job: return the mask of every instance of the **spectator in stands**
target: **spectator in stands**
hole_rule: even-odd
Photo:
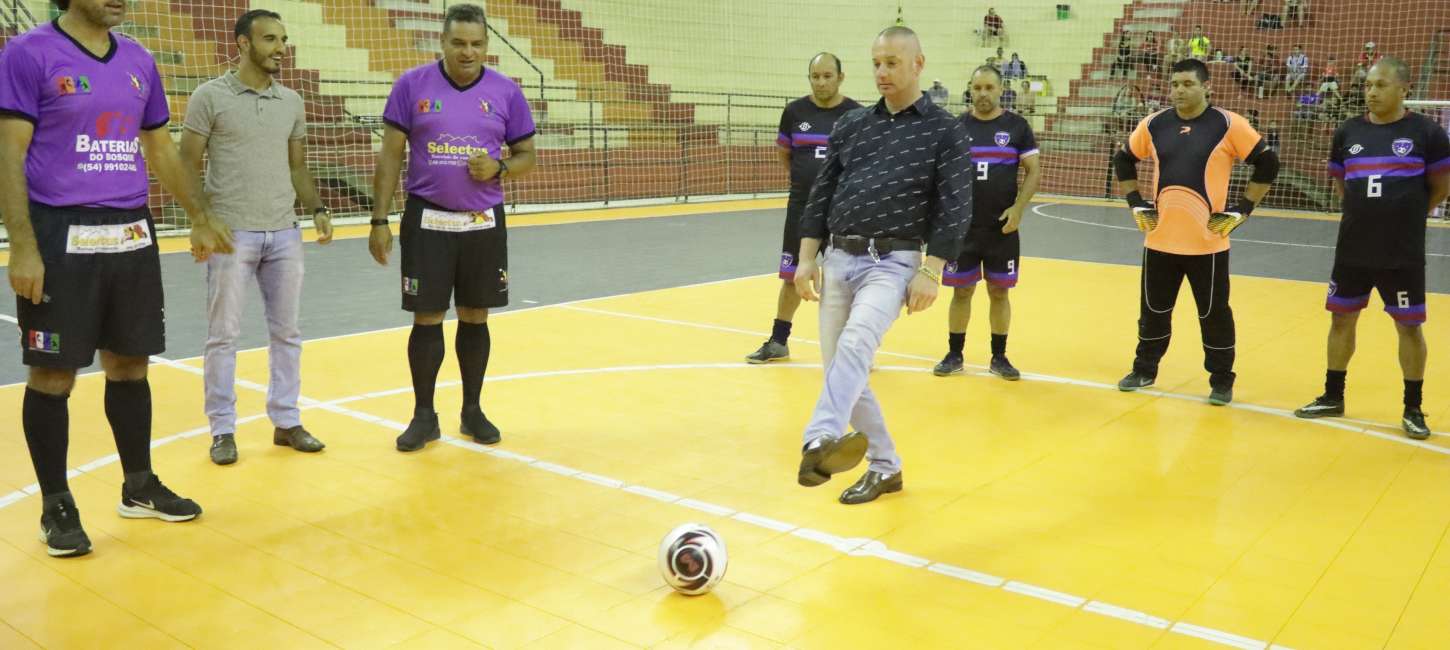
[[[1024,78],[1021,83],[1021,90],[1019,95],[1021,107],[1020,113],[1026,115],[1031,115],[1035,113],[1036,95],[1032,89],[1032,82]],[[1450,110],[1447,110],[1447,115],[1450,115]]]
[[[1193,35],[1188,41],[1190,57],[1205,60],[1211,50],[1211,41],[1204,33],[1203,25],[1195,25],[1193,31]]]
[[[1011,56],[1011,60],[1006,63],[1002,68],[1002,72],[1004,79],[1018,79],[1027,77],[1027,67],[1024,62],[1020,59],[1018,53],[1014,52]]]
[[[1259,83],[1256,96],[1261,99],[1268,95],[1274,94],[1286,75],[1276,46],[1270,43],[1265,48],[1258,64],[1259,74]]]
[[[1297,27],[1304,27],[1307,20],[1307,0],[1285,0],[1284,27],[1289,27],[1291,22],[1296,24]]]
[[[1368,65],[1362,59],[1356,66],[1352,82],[1352,86],[1350,90],[1350,95],[1358,95],[1362,93],[1363,86],[1367,78],[1368,72]]]
[[[1372,66],[1380,60],[1384,55],[1377,50],[1376,42],[1370,41],[1365,43],[1364,48],[1360,55],[1359,60],[1366,70],[1366,78],[1368,73],[1368,68]]]
[[[972,106],[972,97],[971,92],[970,85],[969,83],[967,89],[963,91],[962,96],[962,100],[964,105],[968,107]]]
[[[1188,48],[1187,41],[1173,32],[1169,32],[1169,37],[1166,43],[1166,55],[1164,58],[1164,72],[1168,70],[1179,61],[1188,56]]]
[[[1295,45],[1291,54],[1286,60],[1287,73],[1285,80],[1285,94],[1292,94],[1306,78],[1310,67],[1310,62],[1301,45]]]
[[[1012,88],[1010,84],[1004,84],[999,100],[1000,107],[1005,110],[1016,112],[1016,104],[1017,94]]]
[[[1133,62],[1131,37],[1129,32],[1125,31],[1120,34],[1120,38],[1117,45],[1117,53],[1113,63],[1110,68],[1109,73],[1109,78],[1115,78],[1121,70],[1123,78],[1127,78]]]
[[[1243,15],[1250,16],[1257,10],[1260,4],[1260,0],[1242,0],[1243,11]]]
[[[1253,57],[1249,53],[1249,48],[1245,46],[1239,49],[1238,54],[1233,57],[1233,77],[1238,85],[1241,94],[1254,89],[1257,84],[1257,77],[1255,73]]]
[[[999,44],[1006,44],[1006,32],[1003,19],[996,13],[995,8],[989,8],[988,13],[984,17],[981,32],[981,43],[985,47],[989,39],[996,38]]]
[[[1160,46],[1155,32],[1149,30],[1144,40],[1139,47],[1139,63],[1144,67],[1150,70],[1158,67],[1161,63],[1161,59]]]
[[[1232,57],[1226,57],[1222,49],[1216,49],[1208,62],[1228,63],[1232,63]]]
[[[945,87],[940,79],[935,79],[932,86],[928,89],[927,93],[931,100],[936,104],[943,107],[947,106],[950,96],[949,90]]]
[[[1325,98],[1327,104],[1332,102],[1337,108],[1342,99],[1337,78],[1337,65],[1335,57],[1330,56],[1326,64],[1325,68],[1318,85],[1318,93]]]
[[[1279,131],[1279,126],[1277,122],[1269,122],[1267,129],[1266,128],[1263,133],[1266,146],[1266,149],[1277,152],[1281,151],[1281,137]]]

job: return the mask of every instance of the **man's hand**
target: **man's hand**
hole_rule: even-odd
[[[199,223],[193,223],[190,236],[192,253],[196,262],[205,262],[214,253],[229,254],[233,252],[233,240],[231,231],[227,226],[214,217],[210,217]]]
[[[807,301],[819,301],[822,288],[822,275],[817,260],[813,257],[809,259],[803,259],[798,262],[794,277],[794,284],[801,299]]]
[[[938,295],[939,281],[930,277],[926,273],[918,271],[909,283],[907,291],[907,309],[908,315],[927,310],[934,303]]]
[[[369,239],[369,250],[373,258],[378,264],[386,266],[393,247],[393,236],[389,226],[379,225],[372,227]]]
[[[44,295],[44,280],[45,270],[43,261],[38,250],[28,246],[23,248],[17,247],[12,249],[9,265],[7,269],[10,285],[20,299],[30,300],[34,304],[38,305],[42,303]]]
[[[997,220],[1006,222],[1001,231],[1004,234],[1010,234],[1018,230],[1025,210],[1025,206],[1013,205],[1003,212],[1002,216]]]
[[[500,168],[498,161],[486,155],[481,154],[470,157],[468,161],[469,172],[470,176],[473,180],[481,182],[490,180],[495,178]]]
[[[333,239],[333,231],[331,215],[324,212],[314,213],[313,221],[317,234],[317,243],[324,245],[331,243]]]

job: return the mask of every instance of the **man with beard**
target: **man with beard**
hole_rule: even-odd
[[[11,40],[0,54],[0,209],[10,242],[9,284],[16,294],[23,361],[30,369],[20,418],[41,495],[41,538],[52,557],[77,557],[92,550],[68,485],[69,401],[77,370],[91,365],[98,350],[106,381],[103,410],[111,426],[124,479],[117,513],[126,518],[156,518],[170,522],[188,521],[202,514],[201,506],[169,490],[151,470],[152,392],[147,379],[149,358],[165,349],[164,300],[154,222],[147,206],[149,169],[191,217],[191,249],[198,260],[231,250],[229,233],[213,216],[194,174],[184,166],[165,127],[171,118],[156,61],[137,41],[111,31],[125,21],[127,3],[114,0],[55,0],[63,15]]]
[[[822,52],[811,59],[807,70],[813,93],[790,102],[782,113],[777,141],[779,156],[790,176],[790,194],[788,200],[779,272],[782,282],[777,301],[777,313],[773,324],[771,337],[757,350],[746,357],[746,361],[754,365],[789,359],[788,341],[794,316],[801,302],[793,282],[801,236],[799,230],[800,219],[813,183],[828,152],[828,139],[838,119],[849,111],[861,107],[857,102],[840,94],[839,89],[844,78],[840,61],[834,54]]]
[[[210,452],[212,462],[223,466],[237,462],[235,392],[236,343],[248,288],[254,278],[260,289],[270,333],[267,413],[274,425],[273,443],[305,452],[318,452],[325,446],[301,426],[299,407],[301,340],[298,318],[304,268],[301,236],[293,206],[298,197],[313,218],[320,244],[332,241],[331,215],[322,204],[305,161],[305,108],[299,94],[275,81],[287,49],[287,34],[279,13],[255,9],[239,17],[234,32],[241,59],[239,69],[197,87],[188,105],[181,145],[183,160],[200,171],[206,155],[205,191],[219,217],[233,233],[235,253],[212,256],[207,263],[208,334],[204,352],[205,406],[213,439]]]
[[[1020,269],[1020,237],[1018,231],[1022,216],[1039,186],[1041,175],[1037,145],[1031,126],[1020,115],[1003,109],[998,100],[1005,88],[1001,74],[992,66],[981,66],[971,76],[972,110],[960,118],[970,135],[973,167],[973,216],[958,258],[944,268],[943,284],[955,288],[949,310],[949,353],[933,370],[938,377],[959,373],[964,369],[963,353],[965,334],[971,315],[971,301],[977,284],[985,276],[990,303],[991,342],[990,373],[1013,382],[1021,375],[1006,357],[1007,336],[1011,317],[1009,290],[1016,286]],[[1026,172],[1019,192],[1018,165]]]

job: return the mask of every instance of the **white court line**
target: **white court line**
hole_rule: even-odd
[[[1168,626],[1157,623],[1166,621],[1128,608],[1083,598],[1025,582],[1006,579],[890,549],[885,543],[873,539],[840,537],[830,533],[735,510],[726,506],[692,499],[496,448],[484,446],[465,439],[445,436],[443,444],[505,460],[516,462],[558,475],[723,517],[779,533],[818,543],[850,556],[874,558],[912,569],[923,569],[941,575],[1071,608],[1078,609],[1161,630]],[[535,372],[489,378],[489,382],[577,375],[651,371],[742,369],[758,371],[756,366],[737,361],[731,363],[673,364],[658,366],[631,366]],[[1265,649],[1268,643],[1210,628],[1177,622],[1168,631],[1235,647]],[[363,399],[360,395],[325,401],[303,398],[302,410],[323,409],[398,431],[404,430],[406,425],[340,406]],[[38,486],[33,485],[0,498],[0,508],[7,507],[38,491]],[[198,428],[152,442],[154,448],[182,439],[207,433],[208,427]],[[788,364],[774,367],[795,370],[821,370],[821,364]],[[117,461],[113,455],[86,465],[89,471]],[[411,392],[410,387],[365,394],[381,396]],[[878,370],[925,372],[920,368],[883,366]],[[166,365],[185,365],[159,357],[156,362]],[[267,417],[260,414],[243,418],[239,423]],[[71,470],[70,476],[80,475],[80,470]],[[189,367],[188,372],[201,372]]]
[[[1032,209],[1035,214],[1049,219],[1100,228],[1138,232],[1138,228],[1096,222],[1049,214],[1041,210],[1041,208],[1062,205],[1055,203],[1035,204]],[[1328,245],[1243,238],[1237,236],[1232,238],[1233,243],[1249,243],[1267,245],[1320,249],[1333,251],[1337,247]],[[1445,254],[1426,252],[1426,256],[1433,257],[1450,257],[1450,254]]]
[[[1226,407],[1286,418],[1295,421],[1354,432],[1379,439],[1424,449],[1444,455],[1450,455],[1450,448],[1377,431],[1367,426],[1359,426],[1339,418],[1302,419],[1297,417],[1289,410],[1241,402],[1232,402]],[[598,309],[563,305],[564,309],[602,315],[746,335],[766,337],[766,333],[735,328]],[[1022,379],[1108,390],[1118,392],[1117,385],[1036,373],[1023,372]],[[1158,390],[1140,389],[1137,394],[1199,402],[1205,402],[1203,396]],[[934,358],[908,354],[877,351],[881,354],[929,362],[935,362]],[[965,364],[976,369],[975,375],[990,376],[985,366]],[[927,372],[928,368],[896,367],[888,369]],[[793,339],[797,341],[819,345],[817,341],[806,339]],[[1392,425],[1371,423],[1378,427],[1396,428]],[[1438,435],[1450,437],[1450,433],[1435,432]]]

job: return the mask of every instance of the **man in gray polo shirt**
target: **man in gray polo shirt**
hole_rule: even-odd
[[[317,453],[325,446],[301,426],[299,409],[301,340],[298,319],[304,266],[301,235],[293,205],[298,198],[313,217],[321,244],[332,241],[331,215],[322,204],[305,161],[305,107],[299,95],[274,80],[286,53],[287,34],[278,13],[256,9],[239,17],[234,32],[240,53],[240,68],[197,87],[187,107],[181,149],[184,159],[199,169],[206,154],[205,190],[217,215],[233,230],[235,253],[209,257],[207,269],[209,327],[204,356],[205,406],[213,438],[210,454],[214,464],[227,465],[237,461],[235,394],[236,341],[249,282],[255,277],[263,296],[270,335],[267,412],[275,427],[274,444]]]

